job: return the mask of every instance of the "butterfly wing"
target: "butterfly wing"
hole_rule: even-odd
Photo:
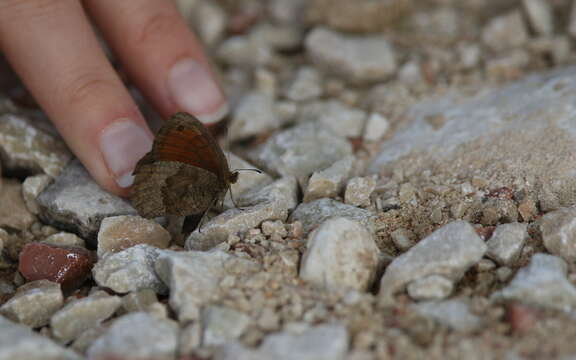
[[[197,167],[179,162],[163,161],[157,161],[150,163],[143,161],[137,167],[135,180],[131,190],[131,202],[141,216],[151,218],[168,215],[184,216],[204,213],[228,187],[212,173]]]
[[[201,122],[193,116],[187,113],[180,112],[171,117],[162,127],[158,133],[152,151],[155,161],[173,161],[185,163],[208,171],[213,173],[218,177],[226,180],[230,177],[228,163],[220,147],[211,134]]]

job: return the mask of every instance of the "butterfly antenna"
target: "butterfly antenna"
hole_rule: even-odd
[[[230,195],[231,200],[234,206],[240,210],[243,211],[245,210],[237,204],[234,198],[232,190],[232,187],[229,187]]]
[[[252,171],[260,174],[264,173],[261,170],[253,168],[249,168],[247,169],[235,169],[234,172],[241,171]]]

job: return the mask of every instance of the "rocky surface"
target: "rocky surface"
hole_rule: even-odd
[[[576,8],[570,0],[455,1],[365,0],[177,0],[178,7],[212,56],[231,104],[227,140],[221,141],[231,169],[259,169],[266,172],[243,171],[221,208],[219,203],[202,219],[187,218],[181,239],[168,219],[142,220],[127,202],[100,189],[71,155],[45,116],[20,89],[0,90],[0,293],[0,359],[289,359],[570,359],[576,355],[575,299],[574,164],[576,146],[574,121]]]

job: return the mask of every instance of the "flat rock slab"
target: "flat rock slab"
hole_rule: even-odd
[[[42,217],[44,221],[57,227],[77,233],[83,238],[94,241],[102,220],[107,217],[119,215],[136,215],[136,211],[127,201],[105,191],[97,185],[83,166],[75,159],[67,166],[56,180],[41,193],[37,200],[41,211]]]
[[[576,67],[570,67],[542,74],[535,75],[500,89],[490,90],[470,98],[457,101],[451,95],[424,101],[411,107],[405,117],[414,120],[385,142],[370,167],[370,172],[391,173],[394,168],[400,167],[414,174],[430,168],[437,173],[448,173],[454,177],[463,178],[482,177],[494,186],[514,186],[529,191],[534,191],[544,211],[576,204],[576,179],[573,175],[576,170],[576,120],[576,102]]]

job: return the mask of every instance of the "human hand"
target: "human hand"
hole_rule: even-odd
[[[137,161],[150,149],[153,137],[145,121],[126,88],[108,60],[90,23],[95,25],[123,65],[126,72],[160,114],[165,118],[178,111],[191,112],[206,123],[218,121],[227,111],[227,103],[198,41],[170,0],[1,0],[0,5],[0,48],[31,93],[53,122],[68,145],[102,187],[116,194],[125,195],[132,182],[132,171]]]

